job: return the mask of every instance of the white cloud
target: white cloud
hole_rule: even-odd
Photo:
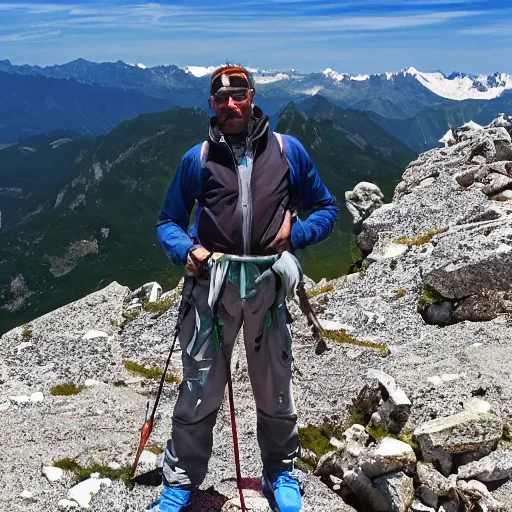
[[[0,42],[12,42],[33,41],[37,41],[59,36],[61,32],[60,30],[42,30],[44,31],[26,32],[20,32],[16,33],[4,34],[0,35]]]
[[[459,34],[473,36],[486,36],[490,35],[495,36],[501,36],[512,35],[512,18],[508,21],[504,21],[499,23],[494,23],[486,25],[480,26],[461,29],[457,31]]]

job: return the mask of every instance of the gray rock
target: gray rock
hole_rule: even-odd
[[[431,466],[420,461],[416,466],[418,479],[421,484],[432,492],[437,498],[441,497],[445,497],[454,495],[456,487],[456,482],[454,478],[449,479],[445,477]],[[431,495],[425,492],[425,496],[429,501],[423,500],[431,506],[437,506],[437,499],[434,501]]]
[[[325,454],[319,459],[318,463],[314,472],[315,476],[319,476],[328,477],[332,475],[340,477],[343,476],[344,469],[341,455],[337,451],[332,451]]]
[[[161,297],[162,293],[162,287],[156,282],[150,282],[143,285],[139,288],[132,292],[131,297],[136,298],[142,299],[143,302],[155,302]]]
[[[365,428],[361,425],[355,424],[345,431],[342,435],[344,442],[345,447],[344,452],[352,457],[356,459],[362,455],[365,451],[366,444],[369,439],[369,436],[366,432]]]
[[[459,505],[458,501],[453,500],[449,500],[449,501],[442,502],[444,503],[439,507],[439,512],[458,512],[459,510]]]
[[[486,185],[482,188],[482,192],[487,195],[491,196],[499,193],[510,187],[512,183],[512,178],[496,173],[490,173],[486,178],[484,184]]]
[[[468,482],[461,480],[456,483],[458,488],[462,493],[467,503],[474,504],[478,504],[480,510],[484,512],[505,512],[504,504],[496,500],[488,490],[486,486],[483,483],[476,480],[471,480]]]
[[[500,417],[493,413],[490,409],[489,404],[481,400],[474,400],[467,403],[467,409],[460,413],[451,416],[439,418],[423,424],[413,432],[420,445],[424,459],[431,462],[438,462],[443,465],[443,473],[448,474],[451,468],[442,454],[453,454],[477,452],[484,452],[493,448],[502,435],[503,423]]]
[[[375,487],[386,497],[391,512],[406,512],[414,499],[414,492],[413,479],[401,472],[397,472],[376,478],[374,482]]]
[[[510,291],[490,291],[488,292],[470,296],[459,301],[453,315],[454,320],[459,322],[467,320],[475,322],[491,320],[501,314],[512,312],[512,295]]]
[[[395,406],[410,406],[411,402],[403,390],[397,386],[395,379],[388,374],[380,370],[374,369],[368,369],[368,377],[378,380],[381,385],[385,388],[389,396],[389,400],[391,400]]]
[[[500,219],[464,226],[460,226],[438,236],[437,242],[429,259],[423,263],[424,282],[431,286],[443,296],[447,298],[461,298],[492,290],[506,290],[510,288],[512,261],[512,226],[510,221],[506,219]]]
[[[437,508],[439,497],[437,494],[428,487],[424,485],[417,486],[416,493],[420,498],[422,502],[431,507],[435,509]]]
[[[359,501],[364,505],[377,512],[389,512],[390,508],[387,500],[383,494],[376,488],[372,484],[370,480],[357,466],[356,468],[346,471],[343,476],[344,481],[356,496]]]
[[[447,325],[451,322],[453,314],[454,306],[452,302],[447,300],[439,300],[427,306],[425,310],[425,319],[428,324],[432,325],[436,325],[443,326]]]
[[[383,388],[383,395],[384,399],[381,402],[377,411],[379,418],[387,432],[398,434],[402,429],[406,423],[410,415],[411,403],[409,399],[403,390],[397,386],[394,378],[382,371],[373,369],[368,369],[368,377],[376,379]]]
[[[370,478],[372,478],[393,472],[402,471],[409,473],[413,473],[416,462],[416,456],[410,445],[396,439],[387,437],[380,440],[375,447],[370,448],[366,454],[360,459],[359,464],[363,472]]]
[[[353,223],[357,226],[375,210],[382,205],[384,196],[377,185],[367,182],[361,182],[352,190],[354,191],[345,192],[345,198],[347,207],[353,218]]]
[[[367,257],[367,261],[372,262],[393,258],[397,258],[403,254],[408,250],[408,246],[405,244],[395,243],[393,240],[393,232],[380,232],[378,235],[378,239],[372,249],[372,251]]]
[[[409,509],[410,512],[436,512],[435,508],[430,507],[425,505],[416,499],[411,505]]]
[[[512,452],[508,450],[499,449],[487,456],[463,466],[459,467],[458,472],[458,478],[466,480],[471,479],[475,479],[484,482],[489,482],[511,478],[512,476]]]

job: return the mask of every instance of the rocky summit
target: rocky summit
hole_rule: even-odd
[[[512,117],[502,116],[485,128],[472,123],[451,131],[443,139],[444,147],[427,151],[408,166],[390,204],[383,203],[379,188],[364,182],[346,194],[363,259],[355,273],[327,282],[307,282],[308,295],[321,323],[327,350],[316,356],[313,335],[295,300],[289,303],[294,335],[294,380],[302,449],[296,472],[304,489],[304,512],[512,511],[512,316]],[[179,384],[181,367],[179,350],[174,353],[154,431],[140,461],[135,484],[128,479],[148,401],[152,402],[171,342],[177,314],[180,288],[164,293],[157,283],[148,283],[135,292],[114,282],[103,289],[6,333],[0,340],[0,409],[2,447],[0,509],[38,512],[63,510],[140,511],[159,494],[161,456],[171,429],[171,415]],[[223,404],[215,429],[214,451],[205,483],[194,495],[191,512],[240,510],[236,487],[228,403]],[[246,501],[252,512],[269,510],[259,491],[260,464],[256,438],[255,413],[244,356],[239,350],[233,360],[235,400]]]

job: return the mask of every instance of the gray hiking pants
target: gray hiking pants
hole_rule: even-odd
[[[269,473],[291,469],[299,446],[296,412],[292,393],[291,372],[292,355],[290,330],[287,324],[284,304],[276,304],[276,279],[272,276],[259,285],[257,294],[251,299],[241,300],[238,286],[228,281],[219,302],[218,315],[222,324],[223,344],[219,347],[209,323],[211,312],[207,302],[209,281],[205,279],[197,280],[192,296],[192,306],[184,319],[179,337],[182,349],[183,377],[177,402],[174,409],[172,427],[172,437],[167,444],[163,469],[164,481],[167,485],[184,487],[199,486],[205,478],[213,443],[213,430],[218,412],[224,397],[232,351],[239,331],[242,325],[250,380],[257,410],[257,437],[264,469]],[[208,336],[209,347],[199,361],[188,354],[186,349],[197,336]],[[188,278],[184,286],[189,286],[193,278]],[[242,437],[239,445],[245,445]]]

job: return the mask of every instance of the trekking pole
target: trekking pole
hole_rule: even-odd
[[[228,392],[230,412],[232,431],[233,442],[235,462],[237,484],[240,500],[242,512],[247,512],[247,510],[244,498],[243,492],[239,451],[238,440],[235,415],[233,387],[231,375],[231,371],[229,368],[228,373]]]
[[[232,379],[230,358],[225,353],[224,346],[223,331],[219,321],[218,311],[218,307],[225,288],[227,274],[225,274],[216,299],[212,306],[213,330],[214,336],[224,357],[226,363],[228,375],[228,395],[234,452],[236,476],[237,485],[240,501],[241,508],[242,512],[248,512],[243,493],[241,472],[239,448],[234,403],[234,397]]]
[[[146,409],[145,421],[141,430],[139,446],[130,473],[130,479],[135,473],[139,459],[145,447],[153,428],[157,409],[160,400],[168,369],[178,336],[181,328],[181,324],[191,306],[192,294],[196,283],[195,279],[188,280],[190,281],[185,280],[183,291],[182,301],[179,310],[174,333],[174,338],[171,347],[160,381],[157,393],[151,414],[148,418],[149,406],[149,400]],[[189,290],[185,290],[188,286]]]

